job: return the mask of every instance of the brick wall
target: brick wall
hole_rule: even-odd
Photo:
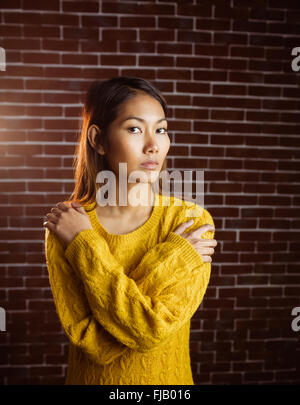
[[[195,384],[300,384],[300,331],[291,330],[292,309],[300,305],[300,195],[299,173],[300,143],[300,72],[291,70],[292,48],[300,46],[300,2],[295,0],[173,1],[117,1],[9,0],[0,2],[0,46],[6,50],[6,71],[0,71],[0,153],[1,177],[0,214],[1,276],[0,304],[6,311],[7,332],[0,332],[0,384],[63,384],[67,361],[67,341],[55,311],[45,263],[43,217],[54,204],[67,198],[73,186],[72,160],[80,123],[80,113],[85,92],[91,81],[122,75],[140,76],[153,82],[166,96],[170,107],[169,126],[172,142],[169,157],[169,168],[205,170],[205,206],[214,218],[218,243],[213,260],[211,281],[205,298],[192,320],[190,349]]]

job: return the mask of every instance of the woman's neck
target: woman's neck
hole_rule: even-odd
[[[97,206],[96,211],[102,216],[107,216],[111,218],[133,218],[137,217],[142,218],[149,215],[152,211],[155,200],[155,194],[151,186],[152,185],[142,184],[140,189],[137,184],[130,184],[129,190],[125,193],[124,193],[126,197],[122,196],[123,200],[125,200],[125,206],[122,200],[122,205],[118,205],[119,199],[118,185],[116,185],[116,195],[115,199],[109,198],[104,199],[107,205],[102,205],[102,199],[99,193],[97,193]]]

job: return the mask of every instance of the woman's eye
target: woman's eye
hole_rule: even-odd
[[[164,129],[162,130],[164,130],[164,132],[160,132],[160,134],[164,134],[169,132],[168,131],[167,129],[162,127],[162,128],[157,129],[160,130]],[[138,127],[132,127],[128,128],[130,131],[131,132],[134,134],[139,133],[137,132],[132,132],[131,130],[136,128],[139,129]]]
[[[129,132],[133,132],[130,130],[134,129],[135,128],[140,129],[137,127],[129,127],[131,128],[127,128],[131,131]],[[136,133],[138,132],[134,132],[132,133]]]
[[[160,134],[165,134],[166,133],[167,135],[168,131],[166,128],[160,128],[158,129],[162,129],[165,131]]]

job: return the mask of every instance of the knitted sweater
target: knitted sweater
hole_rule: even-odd
[[[207,223],[215,225],[208,211],[196,204],[170,196],[155,193],[155,202],[150,217],[142,226],[127,234],[112,234],[107,232],[98,219],[96,212],[96,202],[84,206],[93,228],[79,232],[65,249],[58,237],[46,227],[45,232],[45,251],[50,283],[57,313],[63,328],[69,340],[68,366],[64,385],[194,385],[192,374],[189,347],[190,321],[201,303],[208,285],[212,264],[204,262],[198,252],[188,240],[173,232],[182,223],[194,218],[194,223],[186,232]],[[201,237],[208,240],[214,237],[214,232],[207,232]]]

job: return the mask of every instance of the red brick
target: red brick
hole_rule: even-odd
[[[173,69],[170,73],[170,70],[166,69],[160,69],[157,73],[157,78],[160,79],[165,79],[182,80],[190,80],[191,74],[192,73],[188,70],[180,69]]]
[[[102,41],[108,41],[121,40],[134,41],[137,39],[137,35],[136,30],[132,29],[133,30],[117,29],[118,28],[114,29],[115,30],[103,28],[102,33]],[[153,30],[151,30],[146,32],[151,32],[151,35],[153,35]],[[141,40],[145,40],[145,38],[141,37]]]
[[[154,43],[146,42],[132,42],[128,41],[128,42],[123,41],[121,42],[120,43],[120,51],[122,52],[131,53],[135,52],[140,53],[154,53],[155,51],[155,47]],[[102,49],[105,50],[104,47],[105,43],[102,44]],[[111,50],[111,45],[107,45]]]
[[[89,13],[93,12],[97,14],[99,10],[99,4],[100,3],[91,1],[92,2],[83,2],[85,3],[78,1],[63,1],[62,5],[63,7],[63,11],[66,12],[89,12]]]
[[[183,3],[185,4],[178,3],[177,5],[177,9],[178,15],[187,15],[201,17],[211,17],[212,15],[212,5],[208,3],[204,5],[200,4],[195,4],[197,5],[191,4],[187,4],[188,2]]]
[[[228,55],[229,49],[229,47],[218,45],[199,44],[195,44],[195,53],[199,55],[209,55],[213,56],[217,55],[220,56],[224,56]]]
[[[197,19],[196,25],[196,29],[205,30],[222,31],[226,31],[230,30],[230,21],[226,20],[208,19],[200,18],[202,19]]]
[[[56,64],[60,63],[60,61],[59,54],[51,53],[31,53],[27,52],[29,53],[24,53],[23,58],[24,63],[33,64]]]
[[[240,234],[240,240],[246,240],[265,241],[270,241],[271,239],[271,233],[269,232],[259,231],[261,232],[250,231],[252,232],[241,231]]]
[[[100,27],[113,27],[117,26],[118,22],[118,21],[117,17],[111,16],[102,16],[104,15],[98,16],[89,16],[83,15],[81,18],[82,26],[93,27],[93,26]]]
[[[246,44],[247,42],[247,35],[243,34],[229,33],[215,33],[215,38],[214,38],[217,43],[234,44]]]
[[[28,49],[32,49],[37,50],[41,49],[41,42],[39,39],[35,39],[31,38],[29,42],[28,39],[24,39],[18,38],[19,39],[13,38],[4,38],[2,42],[2,46],[6,49],[18,49],[16,50],[22,49],[24,50]],[[18,68],[18,66],[11,66],[12,69]],[[28,68],[25,66],[23,66],[24,69]],[[5,73],[9,74],[9,70]]]
[[[183,30],[178,30],[178,41],[183,42],[193,42],[198,43],[196,42],[206,43],[204,42],[210,43],[211,41],[211,33],[203,32],[196,32],[192,30],[186,31],[182,29]],[[177,22],[178,24],[178,19]]]
[[[51,10],[59,11],[59,0],[54,0],[50,1],[45,4],[41,5],[39,1],[37,0],[23,0],[23,6],[24,10],[47,10],[47,11]]]
[[[46,50],[50,50],[65,51],[78,51],[79,47],[78,45],[78,41],[74,40],[66,40],[62,41],[58,39],[50,39],[46,38],[42,40],[42,48]]]
[[[99,35],[99,32],[98,28],[89,28],[85,27],[83,28],[73,27],[71,28],[67,27],[63,27],[63,38],[70,39],[86,39],[97,40]]]
[[[241,85],[213,85],[213,93],[216,94],[220,94],[239,95],[246,95],[246,87]]]
[[[38,27],[34,26],[24,26],[23,35],[25,37],[34,37],[43,38],[45,37],[50,38],[48,37],[55,38],[59,38],[60,36],[60,31],[59,27],[47,26]]]
[[[98,63],[98,56],[96,55],[82,54],[84,53],[78,54],[71,54],[69,53],[65,55],[62,55],[62,63],[65,64],[72,65],[76,65],[76,64],[81,66],[84,65],[97,65]]]

